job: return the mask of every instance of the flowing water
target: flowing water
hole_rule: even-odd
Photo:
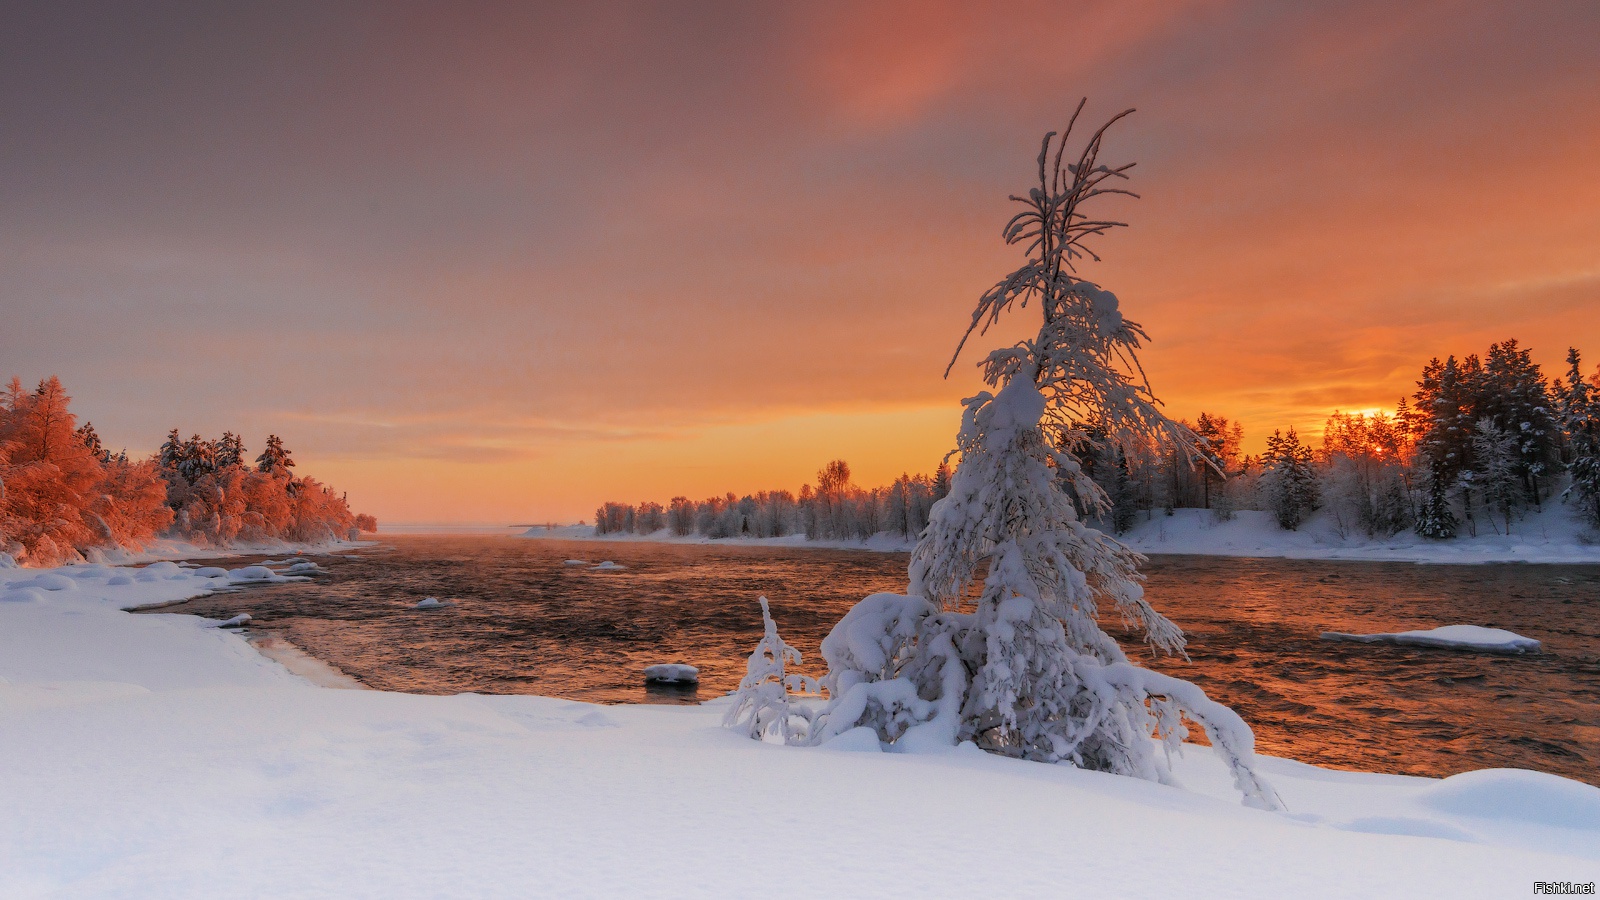
[[[1193,681],[1251,722],[1264,753],[1340,768],[1436,776],[1492,766],[1536,769],[1600,784],[1600,566],[1516,565],[1459,566],[1169,556],[1152,558],[1146,569],[1151,602],[1187,632],[1189,659],[1155,658],[1111,616],[1103,625],[1144,665]],[[696,702],[735,688],[761,627],[756,597],[767,595],[784,639],[806,653],[806,670],[820,675],[819,641],[853,603],[871,592],[905,590],[907,555],[805,548],[544,541],[501,536],[394,536],[372,550],[321,560],[331,572],[311,584],[278,585],[202,598],[162,610],[225,618],[239,613],[377,689],[427,693],[536,693],[597,702]],[[1450,623],[1506,628],[1545,643],[1541,655],[1515,656],[1319,640],[1322,631],[1371,632],[1430,628]],[[640,672],[658,662],[685,662],[701,668],[699,690],[645,686]],[[566,560],[613,560],[626,568],[603,572]],[[440,610],[410,608],[426,595],[457,602]]]

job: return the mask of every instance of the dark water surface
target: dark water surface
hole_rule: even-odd
[[[1535,769],[1600,784],[1600,566],[1516,565],[1456,566],[1170,556],[1153,558],[1146,569],[1150,600],[1187,632],[1191,660],[1154,658],[1112,617],[1103,624],[1143,664],[1195,682],[1251,722],[1262,752],[1338,768],[1435,776],[1499,766]],[[202,598],[162,610],[225,618],[240,612],[376,689],[426,693],[536,693],[599,702],[686,702],[715,697],[735,687],[761,628],[756,596],[766,594],[784,638],[806,654],[806,669],[820,675],[819,641],[852,604],[870,592],[905,590],[907,555],[818,549],[561,542],[498,536],[396,536],[385,536],[379,549],[321,561],[331,572],[313,584],[271,586]],[[1373,632],[1429,628],[1451,623],[1505,628],[1544,642],[1542,655],[1509,656],[1319,640],[1322,631]],[[640,671],[658,662],[688,662],[702,670],[698,693],[645,688]],[[563,564],[569,558],[616,561],[628,568],[609,572]],[[426,595],[458,601],[458,605],[428,612],[408,608]]]

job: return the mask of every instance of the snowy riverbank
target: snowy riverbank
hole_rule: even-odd
[[[1389,538],[1369,538],[1358,532],[1341,533],[1326,510],[1315,515],[1294,532],[1279,528],[1268,512],[1239,511],[1231,521],[1219,522],[1209,510],[1179,509],[1170,517],[1158,511],[1148,520],[1141,520],[1121,540],[1145,554],[1184,554],[1341,560],[1405,561],[1428,563],[1481,563],[1504,562],[1600,564],[1600,540],[1574,519],[1571,508],[1555,502],[1515,523],[1510,534],[1497,534],[1481,523],[1479,534],[1442,541],[1425,540],[1408,530]]]
[[[1318,512],[1297,531],[1282,530],[1265,511],[1239,511],[1231,521],[1219,522],[1209,509],[1179,509],[1169,516],[1158,510],[1148,520],[1141,514],[1139,522],[1120,540],[1142,553],[1339,560],[1401,561],[1425,563],[1482,563],[1503,562],[1600,564],[1600,537],[1586,531],[1565,506],[1555,502],[1515,523],[1511,534],[1496,534],[1485,525],[1479,535],[1434,542],[1407,531],[1385,539],[1370,539],[1358,533],[1341,534],[1329,513]],[[909,552],[916,541],[883,532],[866,541],[810,541],[803,534],[771,538],[710,539],[699,535],[675,536],[664,530],[648,535],[625,533],[595,535],[592,526],[573,525],[552,527],[534,526],[520,535],[527,538],[626,543],[639,542],[827,548]]]
[[[1600,789],[1536,773],[1497,770],[1437,780],[1327,771],[1283,760],[1260,761],[1291,813],[1283,816],[1242,808],[1224,771],[1205,748],[1191,748],[1176,769],[1187,790],[969,752],[911,755],[765,746],[718,727],[721,705],[600,707],[534,696],[420,696],[318,688],[254,651],[240,636],[191,615],[127,615],[122,608],[180,599],[216,587],[216,579],[167,565],[138,571],[95,566],[1,572],[0,626],[0,798],[0,896],[732,896],[764,881],[793,896],[1148,895],[1176,890],[1199,896],[1502,896],[1530,893],[1533,881],[1590,881],[1600,877]],[[6,590],[6,585],[42,577],[55,589]]]

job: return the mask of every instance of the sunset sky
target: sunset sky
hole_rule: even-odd
[[[1086,267],[1155,338],[1143,356],[1157,393],[1177,417],[1207,411],[1243,420],[1251,450],[1276,426],[1314,430],[1332,409],[1391,408],[1430,356],[1482,352],[1492,340],[1517,337],[1554,376],[1569,344],[1600,362],[1600,3],[1266,3],[820,4],[5,4],[0,43],[0,376],[60,377],[110,446],[148,455],[167,433],[241,431],[252,454],[276,431],[306,472],[348,491],[352,505],[387,522],[521,522],[588,518],[598,503],[798,487],[830,458],[845,457],[865,486],[934,467],[953,442],[960,398],[979,388],[974,354],[940,377],[978,295],[1021,260],[1000,238],[1010,194],[1026,190],[1039,139],[1087,95],[1091,120],[1138,108],[1113,131],[1103,159],[1133,162],[1138,201],[1113,200],[1103,210],[1132,225],[1097,245],[1106,261]]]

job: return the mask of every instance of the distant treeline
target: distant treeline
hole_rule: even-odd
[[[1516,340],[1493,344],[1484,357],[1432,359],[1424,368],[1410,397],[1400,397],[1394,415],[1333,413],[1326,422],[1320,449],[1304,444],[1293,428],[1273,433],[1262,456],[1242,454],[1243,430],[1225,417],[1202,413],[1191,427],[1205,441],[1201,455],[1194,459],[1169,447],[1118,449],[1099,444],[1085,453],[1086,465],[1112,501],[1106,524],[1121,533],[1154,508],[1207,507],[1226,520],[1238,509],[1269,510],[1282,527],[1292,530],[1321,508],[1339,532],[1383,538],[1412,527],[1425,538],[1448,539],[1460,533],[1508,532],[1527,510],[1540,508],[1559,489],[1583,520],[1600,528],[1600,374],[1584,376],[1579,351],[1569,349],[1566,376],[1549,381]]]
[[[230,432],[214,442],[195,436],[183,441],[175,428],[155,457],[139,460],[107,450],[90,422],[79,428],[60,380],[51,376],[29,391],[14,377],[0,399],[0,552],[28,565],[47,566],[83,558],[100,548],[136,549],[163,535],[212,546],[225,546],[236,540],[278,540],[313,542],[350,537],[377,528],[374,517],[352,514],[343,495],[309,477],[294,477],[292,457],[276,434],[268,437],[264,451],[251,462],[241,439]]]
[[[1515,339],[1493,344],[1485,355],[1430,360],[1410,396],[1399,399],[1394,415],[1333,413],[1326,421],[1321,447],[1310,446],[1291,428],[1274,432],[1261,456],[1243,454],[1244,428],[1224,416],[1202,412],[1189,426],[1202,442],[1197,455],[1173,445],[1115,446],[1086,423],[1077,452],[1087,473],[1105,492],[1107,508],[1080,510],[1096,526],[1120,534],[1156,513],[1181,508],[1207,508],[1224,521],[1241,509],[1269,511],[1282,528],[1295,529],[1321,509],[1340,533],[1384,538],[1412,527],[1425,538],[1448,539],[1460,533],[1508,532],[1527,510],[1542,507],[1557,492],[1592,527],[1600,528],[1600,373],[1584,376],[1579,351],[1568,350],[1566,376],[1549,380]],[[667,505],[606,503],[596,511],[596,533],[669,531],[678,535],[771,537],[797,533],[820,539],[864,539],[880,532],[915,537],[925,527],[932,504],[948,492],[949,472],[943,466],[935,476],[903,476],[888,487],[865,490],[851,484],[848,465],[836,460],[819,472],[816,487],[694,501],[678,496]]]
[[[904,474],[887,487],[864,489],[852,483],[848,463],[836,459],[819,471],[816,485],[802,485],[797,495],[787,490],[765,491],[741,497],[733,493],[696,502],[679,495],[665,504],[649,502],[634,505],[607,501],[595,513],[596,534],[632,532],[647,535],[664,529],[677,536],[696,534],[713,538],[746,537],[776,537],[801,533],[812,539],[863,539],[882,533],[916,537],[926,525],[932,505],[948,493],[950,471],[942,464],[933,476]]]

